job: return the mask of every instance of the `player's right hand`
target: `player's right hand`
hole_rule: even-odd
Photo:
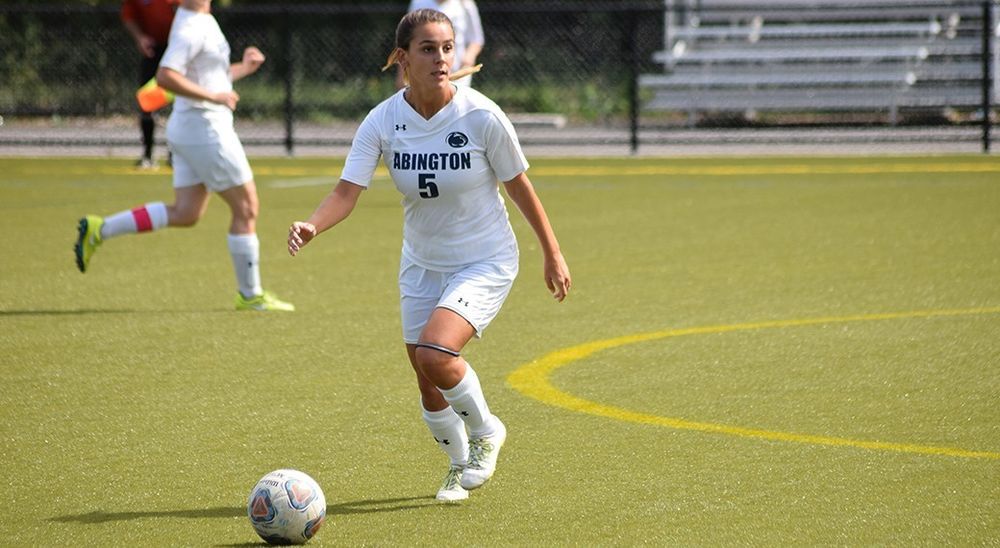
[[[306,222],[293,222],[289,229],[288,238],[288,250],[291,256],[295,256],[299,250],[313,239],[317,233],[316,228],[313,224]]]
[[[156,43],[154,39],[148,35],[142,34],[137,41],[137,47],[144,56],[148,58],[153,58],[155,54],[155,47]]]
[[[230,91],[226,92],[220,92],[215,94],[212,100],[213,102],[227,106],[230,110],[235,111],[237,103],[240,99],[239,95],[234,91]]]

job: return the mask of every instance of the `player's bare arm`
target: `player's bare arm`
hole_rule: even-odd
[[[154,55],[154,50],[155,42],[153,38],[143,32],[138,24],[132,20],[126,20],[123,24],[126,29],[135,42],[137,48],[142,55],[151,59]]]
[[[289,229],[288,240],[288,250],[291,256],[295,256],[301,248],[311,241],[314,237],[334,226],[348,217],[355,207],[364,188],[348,181],[341,180],[321,203],[307,221],[299,221],[293,222]]]
[[[237,81],[256,72],[264,62],[266,58],[262,52],[256,47],[251,46],[245,49],[241,62],[231,64],[230,69],[230,77],[233,82]]]
[[[522,172],[513,179],[504,183],[504,187],[508,195],[518,208],[536,234],[543,252],[544,260],[543,271],[546,285],[556,300],[562,302],[568,294],[572,284],[569,270],[545,211],[526,173]]]
[[[176,70],[161,66],[157,71],[156,80],[159,86],[173,93],[197,100],[202,100],[225,105],[231,110],[235,110],[240,96],[234,91],[230,91],[214,93],[209,91],[192,81]]]

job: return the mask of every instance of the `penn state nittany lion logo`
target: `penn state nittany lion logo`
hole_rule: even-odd
[[[464,134],[460,132],[453,132],[448,135],[447,140],[448,145],[454,148],[461,148],[467,145],[469,141],[468,137]]]

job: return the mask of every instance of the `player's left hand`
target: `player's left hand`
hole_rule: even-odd
[[[572,284],[570,272],[564,258],[560,252],[546,259],[544,267],[544,274],[547,287],[557,301],[562,302],[568,294]]]

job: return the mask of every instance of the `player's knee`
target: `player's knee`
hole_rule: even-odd
[[[259,211],[259,204],[255,197],[248,197],[245,199],[240,201],[233,209],[233,215],[236,220],[246,223],[252,223],[256,221]]]
[[[434,368],[434,366],[440,362],[440,357],[436,354],[440,354],[430,349],[423,347],[417,347],[415,351],[415,361],[418,368],[423,372],[427,371]]]
[[[168,210],[168,221],[171,226],[180,227],[190,227],[195,225],[200,218],[201,212],[199,209],[191,207],[175,207]]]
[[[453,355],[434,348],[418,346],[415,351],[415,359],[418,367],[428,378],[433,378],[435,373],[446,368],[458,358]]]

